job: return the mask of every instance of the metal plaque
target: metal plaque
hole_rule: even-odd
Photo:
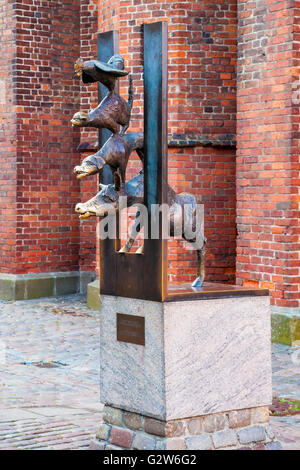
[[[117,313],[117,341],[141,345],[145,346],[145,317]]]

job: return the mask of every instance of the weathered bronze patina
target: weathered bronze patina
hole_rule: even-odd
[[[117,134],[119,130],[119,125],[122,126],[121,134],[125,133],[129,126],[131,112],[133,101],[133,94],[132,81],[131,76],[129,82],[129,97],[127,103],[116,91],[116,81],[121,76],[127,75],[129,73],[117,68],[118,64],[123,64],[123,59],[119,56],[113,56],[107,64],[97,61],[93,61],[81,62],[79,58],[75,65],[75,71],[78,76],[82,76],[84,83],[90,83],[98,81],[107,87],[109,91],[99,105],[88,113],[82,112],[76,112],[71,120],[73,127],[92,127],[100,129],[103,128],[109,129],[112,133]]]
[[[120,55],[116,54],[111,57],[107,63],[98,60],[94,60],[84,61],[82,59],[78,59],[75,64],[74,67],[76,75],[82,78],[83,83],[86,84],[97,82],[100,82],[104,85],[112,92],[115,88],[116,82],[118,78],[128,75],[129,72],[124,70],[124,59]]]
[[[118,55],[114,55],[108,62],[91,60],[85,62],[79,59],[75,65],[75,72],[86,83],[99,82],[99,93],[104,96],[102,86],[106,87],[109,91],[97,108],[88,113],[76,113],[71,121],[74,126],[104,129],[100,134],[101,148],[98,152],[85,158],[81,164],[75,167],[74,172],[78,178],[99,173],[103,176],[103,170],[112,170],[113,184],[101,185],[101,191],[87,202],[77,204],[76,211],[82,219],[94,216],[102,217],[108,213],[119,210],[120,196],[127,195],[127,207],[142,204],[147,208],[147,220],[143,218],[139,207],[127,242],[121,247],[117,229],[117,234],[114,240],[107,238],[100,241],[100,290],[102,294],[113,295],[157,301],[164,301],[168,296],[168,276],[167,269],[168,259],[167,240],[163,234],[163,228],[168,222],[170,229],[170,236],[174,236],[174,227],[178,237],[178,226],[182,228],[180,235],[197,250],[198,262],[197,277],[193,284],[193,289],[201,289],[205,275],[205,252],[206,240],[203,234],[196,233],[196,200],[193,195],[185,193],[177,194],[168,184],[168,154],[167,150],[168,132],[167,107],[168,100],[167,93],[167,24],[163,22],[144,24],[144,133],[126,133],[129,126],[133,98],[132,81],[130,80],[128,103],[118,95],[118,78],[128,74],[124,69],[123,59]],[[97,38],[102,51],[98,57],[107,61],[107,50],[117,52],[117,33],[111,32]],[[143,164],[143,169],[138,176],[125,183],[126,169],[130,155],[135,149]],[[145,238],[144,245],[135,253],[131,253],[135,238],[143,226],[148,228],[148,238]],[[154,215],[154,207],[167,204],[169,208],[169,216],[161,214]],[[158,228],[159,237],[153,236],[151,222],[153,214]],[[189,238],[185,234],[182,220],[189,223],[191,228]],[[107,135],[105,128],[113,132],[112,136]],[[184,292],[188,296],[192,291]],[[111,176],[107,182],[112,182]],[[123,127],[119,133],[119,126]]]
[[[99,129],[104,128],[108,129],[115,134],[118,133],[119,125],[123,126],[121,131],[121,135],[125,133],[129,126],[131,110],[133,101],[131,81],[130,79],[129,94],[128,103],[121,97],[113,91],[109,92],[99,105],[88,113],[80,112],[75,113],[71,121],[72,125],[75,127],[91,127]]]
[[[120,189],[125,190],[125,176],[128,160],[132,152],[136,151],[143,164],[144,160],[143,148],[144,144],[143,133],[128,133],[124,135],[116,134],[112,135],[98,152],[85,158],[82,163],[74,168],[74,172],[78,178],[82,178],[86,176],[98,173],[106,164],[110,166],[114,177],[115,189],[118,190]]]
[[[170,237],[174,237],[174,228],[176,224],[183,227],[183,221],[186,220],[187,224],[191,227],[195,235],[193,239],[187,239],[183,230],[181,234],[183,239],[192,244],[197,251],[198,257],[198,266],[197,277],[192,285],[195,287],[202,285],[205,277],[205,251],[206,239],[202,233],[196,235],[196,199],[193,195],[186,193],[177,194],[168,184],[168,199],[167,201],[169,208]],[[119,192],[115,190],[113,185],[101,185],[102,189],[97,195],[86,202],[77,204],[75,210],[79,214],[81,218],[87,218],[93,216],[102,217],[111,211],[112,207],[117,214],[119,210]],[[126,183],[126,195],[128,199],[127,207],[130,207],[135,205],[144,203],[144,179],[143,170],[137,176]],[[118,251],[121,253],[129,253],[135,240],[135,234],[141,231],[145,222],[140,211],[137,211],[136,217],[133,225],[131,229],[130,237],[126,244]],[[138,255],[143,253],[143,247],[137,251]]]

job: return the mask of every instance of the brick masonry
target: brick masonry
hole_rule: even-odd
[[[115,449],[142,450],[233,450],[241,449],[248,450],[276,450],[281,449],[280,443],[276,440],[269,423],[269,413],[267,407],[261,407],[203,416],[187,419],[166,422],[111,407],[105,405],[104,410],[103,421],[100,425],[95,439],[90,446],[90,450],[110,450],[112,445]]]
[[[87,199],[97,191],[95,181],[80,185],[72,173],[74,167],[80,158],[77,148],[80,142],[80,132],[71,128],[70,119],[87,97],[80,94],[80,81],[74,77],[74,62],[80,55],[95,56],[95,45],[90,38],[97,33],[97,5],[94,1],[94,10],[88,1],[73,1],[27,0],[22,2],[6,0],[1,0],[0,5],[1,16],[0,31],[2,46],[0,83],[1,133],[1,170],[0,215],[1,227],[0,270],[1,274],[16,275],[46,273],[50,274],[73,271],[79,276],[79,270],[91,272],[95,269],[95,222],[82,225],[74,211],[74,206],[81,199]]]
[[[80,57],[85,60],[97,57],[98,9],[98,0],[82,0],[80,3]],[[91,218],[84,221],[80,222],[80,239],[79,262],[80,270],[95,270],[97,265],[96,254],[96,220]],[[80,110],[85,111],[97,106],[97,84],[84,85],[80,84]],[[80,200],[85,201],[94,196],[98,191],[98,176],[93,176],[80,181]],[[89,143],[97,147],[98,138],[98,134],[96,130],[85,128],[80,129],[80,143]],[[86,153],[80,156],[84,159],[89,153]],[[76,159],[81,160],[79,154]],[[90,154],[95,153],[92,150]]]
[[[11,265],[15,262],[16,246],[16,225],[15,214],[16,192],[16,151],[16,113],[14,103],[14,84],[12,80],[12,76],[16,60],[16,52],[15,35],[16,21],[14,14],[12,2],[0,0],[0,21],[1,53],[0,62],[1,66],[0,79],[0,128],[1,136],[0,159],[0,177],[1,181],[0,194],[0,232],[1,242],[0,259],[1,271],[10,271]]]
[[[16,24],[15,37],[16,57],[12,75],[14,86],[14,107],[16,115],[17,135],[16,160],[17,160],[15,220],[16,239],[15,258],[10,265],[10,272],[16,274],[58,271],[70,271],[78,269],[79,232],[79,222],[74,212],[74,207],[79,196],[79,185],[71,172],[77,160],[76,147],[79,142],[79,134],[71,130],[70,119],[79,106],[79,83],[73,79],[73,64],[80,52],[78,38],[79,24],[79,0],[56,1],[45,0],[41,2],[27,1],[13,3]]]
[[[207,260],[207,276],[208,280],[234,282],[235,254],[235,149],[228,146],[228,142],[235,133],[236,89],[236,23],[237,19],[236,2],[232,0],[215,3],[203,1],[157,2],[138,2],[134,0],[99,1],[99,31],[103,32],[115,28],[120,31],[120,53],[125,58],[127,69],[133,74],[135,95],[134,108],[132,116],[131,130],[138,130],[142,128],[143,112],[143,63],[142,59],[143,35],[142,24],[157,21],[167,21],[169,25],[169,133],[171,142],[183,140],[177,137],[184,133],[197,143],[193,147],[188,144],[169,148],[169,181],[177,192],[187,191],[196,195],[199,202],[204,202],[206,212],[205,216],[206,234],[209,241]],[[171,240],[169,244],[169,279],[173,282],[190,282],[195,278],[196,260],[195,253],[187,250],[183,242]],[[205,141],[219,141],[219,148],[203,147],[198,135],[205,136]],[[137,160],[132,158],[127,176],[133,176],[136,172]],[[120,90],[123,95],[127,96],[127,79],[122,79]]]
[[[0,211],[0,272],[10,274],[75,271],[93,271],[96,265],[96,220],[79,221],[73,210],[76,202],[88,199],[97,192],[97,176],[79,183],[71,172],[80,159],[78,143],[96,144],[97,132],[71,129],[70,118],[74,112],[95,106],[97,102],[97,85],[82,86],[73,75],[73,63],[80,56],[84,59],[97,56],[96,33],[116,29],[120,31],[120,51],[134,79],[135,97],[131,130],[141,129],[143,114],[142,45],[144,22],[167,21],[169,26],[169,180],[176,190],[193,192],[205,206],[205,231],[208,239],[207,280],[270,288],[273,308],[293,310],[299,316],[299,127],[299,3],[291,0],[220,0],[216,2],[185,0],[180,1],[94,0],[28,0],[22,1],[0,0],[0,31],[2,47],[0,81],[1,170]],[[171,282],[189,282],[194,278],[196,265],[195,253],[185,249],[182,242],[171,240],[169,244],[170,276]],[[130,162],[128,177],[136,173],[137,161],[134,156]],[[121,80],[120,94],[127,96],[128,77]]]
[[[299,2],[272,0],[267,1],[255,0],[251,2],[239,0],[239,40],[238,81],[237,100],[238,106],[237,123],[237,227],[238,231],[237,246],[237,282],[246,286],[267,287],[271,292],[271,302],[274,307],[298,309],[299,314],[299,278],[300,271],[299,248],[299,102],[293,95],[299,93],[299,68],[298,59],[299,39],[298,28]]]

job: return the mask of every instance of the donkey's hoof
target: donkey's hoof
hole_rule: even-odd
[[[194,282],[193,282],[191,287],[194,288],[198,288],[202,287],[204,282],[204,278],[202,277],[197,277]]]

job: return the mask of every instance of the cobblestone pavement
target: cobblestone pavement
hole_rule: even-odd
[[[0,301],[0,449],[87,449],[101,418],[102,406],[99,402],[99,318],[97,313],[86,308],[83,296],[74,296],[26,301],[10,302]],[[273,345],[274,392],[277,396],[300,399],[300,349]],[[300,449],[300,415],[271,418],[273,428],[286,449]],[[44,367],[51,365],[56,367]]]
[[[0,302],[0,337],[2,354],[0,356],[0,449],[87,449],[101,418],[102,407],[99,401],[99,319],[97,313],[88,309],[85,305],[85,299],[79,296],[64,297],[30,301]],[[50,364],[59,367],[39,367],[32,363]]]
[[[300,400],[300,347],[292,348],[283,345],[275,344],[273,346],[273,362],[272,366],[273,372],[273,395],[283,398],[288,398]],[[289,450],[300,450],[300,414],[282,417],[271,417],[271,423],[274,431],[278,439],[282,442],[284,449]]]

